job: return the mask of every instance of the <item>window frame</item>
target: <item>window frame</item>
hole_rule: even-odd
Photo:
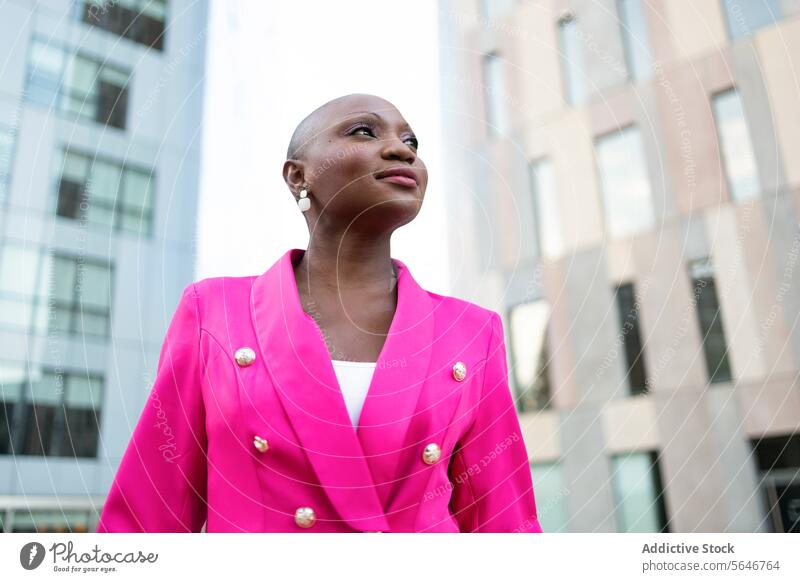
[[[507,338],[506,342],[508,355],[511,363],[510,379],[512,383],[516,409],[521,412],[548,410],[553,408],[553,386],[550,366],[552,358],[548,340],[548,332],[550,324],[550,307],[545,298],[541,298],[517,302],[507,307],[505,316],[508,323],[506,331]],[[536,305],[541,304],[548,309],[540,351],[538,355],[536,376],[529,385],[524,385],[518,373],[518,347],[515,339],[516,329],[514,323],[514,312],[517,308]],[[544,360],[542,367],[537,366]],[[541,403],[543,397],[545,401]]]
[[[734,42],[751,39],[758,31],[769,26],[774,26],[783,20],[786,16],[783,12],[783,8],[780,0],[776,0],[778,11],[781,13],[777,15],[776,19],[771,22],[758,25],[755,28],[749,29],[741,34],[734,34],[734,29],[731,20],[731,15],[728,9],[729,0],[720,0],[720,8],[725,26],[727,37],[729,41]],[[759,3],[766,2],[770,0],[758,0]],[[741,2],[737,2],[737,6],[741,6]],[[751,4],[759,6],[763,4]]]
[[[558,204],[558,185],[556,179],[556,171],[555,162],[549,154],[534,158],[528,162],[528,180],[533,206],[534,229],[536,233],[537,254],[540,259],[557,260],[565,254],[566,245],[564,240],[563,231],[562,214]],[[540,181],[540,169],[546,166],[552,175],[553,187],[552,195],[543,196]],[[555,224],[550,225],[550,221],[546,221],[549,226],[543,227],[546,218],[552,218]],[[544,216],[548,209],[556,216]],[[545,231],[549,233],[552,239],[558,240],[548,241]],[[549,246],[551,241],[554,247]]]
[[[651,480],[650,484],[655,493],[655,499],[652,500],[648,510],[655,504],[656,519],[660,522],[660,531],[651,533],[670,533],[669,518],[665,501],[666,492],[660,461],[661,454],[655,450],[631,450],[631,451],[612,453],[609,458],[610,484],[612,498],[614,505],[614,515],[617,531],[621,533],[628,533],[628,528],[624,526],[620,510],[625,500],[619,498],[618,485],[619,481],[617,465],[617,461],[635,456],[647,456],[649,460],[649,468],[648,474]]]
[[[115,290],[115,279],[116,269],[114,261],[110,258],[87,257],[69,252],[63,249],[47,249],[38,245],[32,251],[36,258],[36,265],[33,270],[33,288],[30,295],[19,294],[14,291],[7,293],[4,288],[0,288],[0,298],[28,305],[30,309],[30,318],[20,326],[1,321],[1,329],[20,331],[37,337],[55,333],[63,333],[70,337],[80,337],[83,341],[96,340],[107,342],[111,334],[111,319]],[[84,332],[79,327],[73,326],[75,293],[78,293],[73,286],[69,313],[70,321],[66,329],[62,330],[54,326],[54,318],[46,290],[52,285],[57,258],[72,259],[106,267],[109,279],[109,304],[105,318],[105,335]],[[5,260],[7,249],[13,247],[25,251],[28,245],[12,239],[0,239],[0,261]],[[89,307],[90,311],[94,311],[93,315],[100,315],[100,310]]]
[[[3,151],[0,149],[0,208],[7,207],[11,197],[10,195],[15,154],[17,132],[16,129],[0,123],[0,140],[6,136],[8,140],[7,154],[4,159]]]
[[[645,10],[647,5],[640,0],[616,0],[616,8],[627,76],[629,82],[641,81],[649,79],[653,76],[654,70],[652,52],[648,46],[650,38]],[[642,13],[645,39],[635,39],[631,32],[631,23],[622,16],[627,14],[623,8],[625,4],[633,1],[638,2]],[[646,54],[647,70],[639,71],[636,63],[640,61],[633,53],[640,54],[643,50]]]
[[[150,168],[143,165],[117,160],[109,156],[91,154],[87,151],[64,144],[56,148],[60,161],[54,169],[56,174],[53,178],[54,198],[52,212],[58,218],[71,221],[85,222],[93,229],[106,229],[116,235],[133,235],[146,239],[152,239],[155,232],[157,172],[156,167]],[[87,165],[87,173],[79,187],[79,192],[75,195],[80,203],[86,203],[86,210],[73,217],[59,212],[62,205],[62,193],[67,156],[81,157]],[[114,205],[106,204],[104,199],[93,192],[87,191],[92,183],[92,174],[95,164],[106,164],[114,167],[118,170],[119,180],[114,193]],[[138,174],[146,178],[148,185],[148,205],[137,207],[127,202],[129,194],[126,190],[126,178],[132,174]],[[113,213],[111,224],[92,221],[88,219],[87,214],[94,204]],[[123,226],[123,217],[140,216],[140,226],[147,226],[136,230],[128,229]]]
[[[47,40],[38,35],[33,35],[30,40],[26,59],[25,96],[26,102],[39,107],[50,108],[57,112],[59,116],[78,121],[90,122],[115,130],[124,131],[128,130],[129,98],[133,81],[133,72],[126,67],[108,62],[108,58],[95,57],[84,50],[70,47],[67,43]],[[52,95],[49,103],[45,103],[37,97],[31,99],[32,87],[42,75],[36,76],[33,60],[33,53],[37,44],[49,50],[57,50],[61,55],[62,66],[54,87],[45,88]],[[98,68],[93,80],[91,93],[76,93],[74,87],[67,84],[70,67],[80,59],[89,62]],[[100,89],[103,82],[103,71],[126,78],[121,86],[105,83],[118,89],[118,99],[109,111],[101,110],[103,96]],[[81,107],[77,111],[66,105],[74,101],[81,102]],[[122,118],[121,126],[111,122],[112,118]],[[94,114],[84,113],[88,105]],[[108,114],[106,119],[100,114],[104,112]]]
[[[579,55],[573,55],[581,59],[575,72],[575,78],[580,80],[583,85],[579,94],[577,87],[573,87],[572,78],[572,63],[575,59],[569,59],[566,40],[565,27],[570,24],[574,24],[576,33],[580,35],[579,20],[574,13],[566,13],[555,22],[557,27],[556,34],[560,66],[562,91],[565,103],[571,107],[580,107],[588,102],[592,93],[590,86],[585,56],[579,47]]]
[[[481,60],[484,91],[484,112],[486,120],[486,134],[489,139],[507,137],[511,129],[511,122],[509,112],[507,108],[506,97],[508,93],[508,78],[506,74],[506,65],[505,60],[500,52],[496,50],[491,50],[482,55]],[[494,82],[499,80],[501,86],[497,87]]]
[[[645,150],[647,146],[642,136],[641,130],[635,120],[611,130],[593,136],[592,141],[594,158],[595,174],[601,198],[601,207],[604,230],[612,239],[622,239],[631,238],[652,230],[657,226],[658,217],[656,213],[655,203],[653,195],[653,182],[648,164],[648,160]],[[613,136],[621,136],[624,132],[634,130],[639,137],[642,154],[642,170],[648,184],[648,207],[649,218],[647,224],[633,228],[627,227],[622,231],[616,232],[611,228],[609,197],[605,184],[603,167],[600,154],[601,142]]]
[[[74,369],[60,371],[49,365],[39,367],[40,380],[46,376],[56,378],[61,384],[60,392],[57,391],[57,403],[37,403],[34,394],[34,380],[29,372],[31,366],[25,363],[4,361],[2,365],[15,364],[22,364],[28,371],[23,381],[17,384],[18,390],[15,400],[2,400],[4,409],[7,402],[14,402],[14,410],[8,423],[9,436],[8,451],[0,451],[0,456],[61,458],[76,459],[97,459],[100,451],[100,437],[102,429],[104,402],[107,392],[104,374]],[[93,441],[90,453],[78,454],[75,449],[76,437],[72,436],[68,415],[71,410],[89,411],[93,420]],[[86,379],[98,392],[95,404],[89,408],[83,408],[67,405],[73,379]],[[51,417],[47,422],[48,436],[45,443],[42,437],[40,414],[49,412]],[[38,445],[41,452],[34,452],[29,446]]]
[[[641,334],[642,321],[641,316],[641,304],[634,316],[629,313],[623,313],[620,301],[623,288],[631,288],[633,300],[632,306],[636,310],[637,298],[636,292],[637,288],[634,279],[617,282],[614,286],[614,298],[620,324],[620,331],[623,335],[623,353],[625,358],[626,376],[630,396],[634,397],[648,394],[648,380],[645,343],[642,341]],[[630,360],[629,347],[629,342],[635,340],[640,349],[633,361]],[[643,377],[642,385],[634,385],[634,369],[638,370]],[[635,322],[633,330],[627,334],[624,330],[626,325],[632,318]]]
[[[148,50],[154,50],[162,53],[166,51],[167,33],[171,2],[167,0],[135,0],[136,8],[132,9],[110,0],[83,0],[75,3],[76,19],[80,22],[93,28],[126,40]],[[124,23],[120,22],[116,28],[103,21],[105,20],[111,21],[110,11],[118,12],[114,17],[122,21],[121,10],[136,14],[122,29]],[[148,7],[151,2],[156,2],[163,7],[163,21],[145,13],[143,9]],[[148,42],[140,37],[150,24],[160,24],[160,33],[156,35]],[[92,5],[101,7],[94,17],[90,16]]]
[[[730,201],[737,204],[750,202],[762,197],[763,190],[761,174],[752,133],[747,115],[744,99],[735,85],[711,93],[709,97],[710,107],[716,135],[722,173],[726,184]],[[717,106],[718,99],[731,94],[736,95],[742,114],[742,118],[747,134],[750,156],[755,169],[755,180],[757,185],[753,193],[737,194],[731,175],[731,164],[728,158],[727,140],[723,137],[723,126],[720,122]]]
[[[730,347],[724,325],[722,314],[722,307],[716,289],[716,279],[714,265],[711,255],[689,261],[686,265],[692,300],[695,308],[697,327],[706,370],[707,384],[710,385],[735,381],[730,360]],[[701,298],[702,294],[708,287],[708,283],[699,286],[703,289],[698,292],[698,285],[695,281],[709,280],[711,281],[711,290],[717,307],[715,317],[709,324],[708,329],[704,329],[704,320],[702,314]],[[719,328],[720,339],[724,348],[713,371],[709,350],[708,337],[715,325]],[[698,269],[705,267],[707,274],[698,273]]]

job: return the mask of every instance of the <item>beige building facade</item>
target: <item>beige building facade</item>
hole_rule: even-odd
[[[459,265],[456,292],[503,313],[511,374],[529,450],[540,516],[545,531],[595,532],[632,531],[707,532],[799,531],[800,523],[800,133],[800,1],[678,0],[441,0],[440,15],[446,174],[461,178],[449,180],[446,194],[453,221],[450,242],[452,263]]]

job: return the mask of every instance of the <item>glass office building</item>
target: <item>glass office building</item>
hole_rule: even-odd
[[[207,2],[193,0],[49,0],[38,2],[5,2],[0,9],[0,51],[5,57],[0,73],[0,343],[0,476],[0,532],[81,532],[94,530],[104,497],[150,390],[164,334],[184,286],[194,278],[194,250],[199,174],[207,15]]]

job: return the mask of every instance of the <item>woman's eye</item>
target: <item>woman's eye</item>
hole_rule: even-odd
[[[406,142],[411,142],[411,146],[415,149],[419,148],[419,143],[417,139],[418,138],[412,137],[405,139]]]
[[[364,125],[365,126],[360,126],[354,129],[351,133],[351,135],[354,135],[358,133],[356,132],[364,131],[368,133],[370,135],[374,136],[374,133],[371,127]]]

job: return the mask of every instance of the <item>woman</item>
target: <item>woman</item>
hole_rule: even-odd
[[[133,434],[103,509],[97,530],[111,532],[151,532],[196,531],[225,532],[540,532],[526,450],[508,385],[502,322],[497,314],[472,303],[423,291],[404,263],[390,257],[390,234],[419,213],[427,183],[427,169],[417,154],[418,141],[398,110],[384,99],[356,93],[326,103],[301,122],[291,141],[282,174],[305,216],[311,234],[307,250],[291,249],[261,276],[209,278],[186,286],[166,335],[152,392]]]

